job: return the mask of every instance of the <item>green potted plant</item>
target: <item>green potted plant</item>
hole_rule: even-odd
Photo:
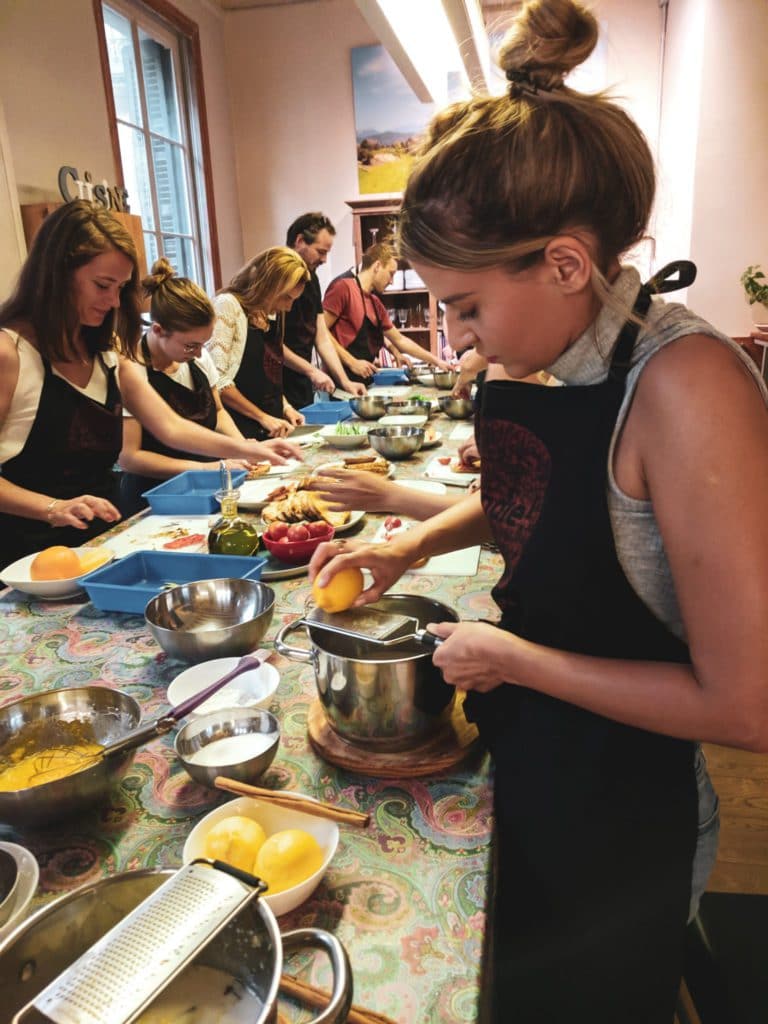
[[[762,330],[768,330],[768,279],[759,265],[752,265],[747,268],[741,276],[740,280],[744,290],[747,300],[750,305],[755,326]]]

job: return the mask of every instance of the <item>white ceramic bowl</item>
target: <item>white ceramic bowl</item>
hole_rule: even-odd
[[[32,580],[30,573],[31,563],[39,552],[33,553],[23,557],[6,567],[0,573],[0,579],[3,583],[24,593],[48,599],[63,599],[84,592],[82,582],[90,573],[112,561],[114,557],[112,551],[106,548],[100,549],[93,546],[86,546],[72,549],[77,553],[90,552],[101,549],[107,556],[104,561],[80,576],[61,580]]]
[[[375,425],[376,427],[395,426],[410,426],[419,427],[424,426],[427,422],[428,416],[424,414],[395,414],[391,415],[386,415],[380,418]]]
[[[265,663],[256,668],[241,674],[189,714],[189,718],[205,715],[226,708],[249,707],[266,707],[277,689],[280,679],[279,672],[271,664]],[[167,692],[168,701],[174,708],[232,670],[241,659],[235,657],[205,661],[192,666],[176,676],[169,686]]]
[[[337,848],[339,836],[339,828],[335,822],[273,805],[267,801],[261,801],[248,797],[239,797],[218,807],[202,818],[190,833],[183,848],[182,861],[186,865],[196,858],[204,856],[205,838],[210,829],[224,819],[233,816],[242,816],[251,818],[261,824],[268,836],[282,830],[294,828],[303,830],[314,836],[325,853],[323,863],[317,871],[302,883],[271,896],[267,893],[262,897],[275,915],[280,916],[296,908],[311,895],[324,876]]]
[[[339,449],[353,449],[367,444],[367,423],[360,423],[356,425],[361,432],[357,434],[342,434],[336,433],[338,424],[331,424],[327,425],[320,430],[319,434],[327,445]]]
[[[9,842],[0,842],[0,848],[8,853],[14,858],[17,868],[17,881],[8,899],[12,902],[12,906],[3,908],[9,912],[0,930],[0,943],[20,924],[35,894],[39,878],[39,869],[36,859],[25,847]]]

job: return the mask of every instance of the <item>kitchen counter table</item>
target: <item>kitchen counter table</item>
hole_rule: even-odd
[[[478,750],[456,769],[431,777],[395,780],[351,774],[319,759],[307,742],[307,717],[316,690],[311,666],[290,663],[273,655],[282,680],[270,707],[280,720],[282,735],[278,754],[261,785],[291,789],[372,814],[368,830],[342,828],[340,845],[327,875],[310,900],[278,922],[283,929],[311,925],[333,930],[348,949],[353,968],[356,1002],[404,1024],[476,1021],[490,835],[491,790],[487,758]],[[174,755],[171,736],[141,748],[130,770],[108,800],[77,818],[42,829],[18,831],[0,823],[0,839],[21,843],[34,853],[42,870],[35,906],[104,875],[141,868],[180,865],[184,841],[197,820],[228,797],[193,783]],[[165,711],[167,686],[185,666],[160,652],[140,616],[101,613],[84,598],[48,603],[8,589],[0,594],[0,704],[52,688],[96,683],[124,690],[140,702],[145,720]],[[467,619],[496,617],[489,592],[501,569],[498,555],[483,549],[475,577],[406,575],[394,590],[427,595],[447,604]],[[299,615],[310,590],[306,576],[274,583],[278,607],[265,646],[269,646],[279,626]],[[323,958],[287,965],[305,980],[322,986],[329,983]],[[398,477],[417,477],[435,452],[427,451],[397,466]],[[456,448],[459,441],[449,439],[456,424],[440,415],[434,423],[443,435],[442,453]],[[373,535],[384,517],[368,515],[358,529],[360,535]],[[337,453],[327,448],[307,456],[310,464],[335,460]],[[284,1007],[291,1020],[307,1019],[287,1002]]]

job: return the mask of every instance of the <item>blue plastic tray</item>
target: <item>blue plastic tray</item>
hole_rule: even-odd
[[[404,370],[396,368],[389,368],[377,371],[374,375],[373,380],[373,384],[381,386],[386,386],[402,384],[406,385],[410,383]]]
[[[91,601],[99,610],[143,613],[148,601],[169,584],[180,584],[206,579],[229,578],[259,579],[267,558],[163,551],[137,551],[92,573],[82,582]]]
[[[306,423],[313,424],[332,424],[352,415],[349,401],[320,401],[304,407],[299,411],[304,415]]]
[[[154,514],[171,515],[183,515],[208,514],[218,511],[219,504],[215,496],[221,489],[221,478],[219,470],[188,470],[143,493]],[[247,475],[246,471],[238,470],[231,473],[232,487],[239,487]]]

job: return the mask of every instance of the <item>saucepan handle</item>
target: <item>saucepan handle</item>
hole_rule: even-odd
[[[330,959],[333,977],[333,985],[328,1004],[316,1017],[312,1018],[311,1024],[340,1024],[347,1020],[353,997],[353,985],[351,968],[347,952],[339,940],[329,932],[315,928],[301,928],[282,934],[282,944],[284,953],[289,947],[295,949],[310,946],[324,950]]]
[[[291,622],[283,626],[279,631],[275,638],[274,643],[275,650],[281,655],[297,662],[313,662],[313,651],[304,648],[292,646],[285,642],[285,638],[291,633],[303,628],[303,620],[299,619]]]

